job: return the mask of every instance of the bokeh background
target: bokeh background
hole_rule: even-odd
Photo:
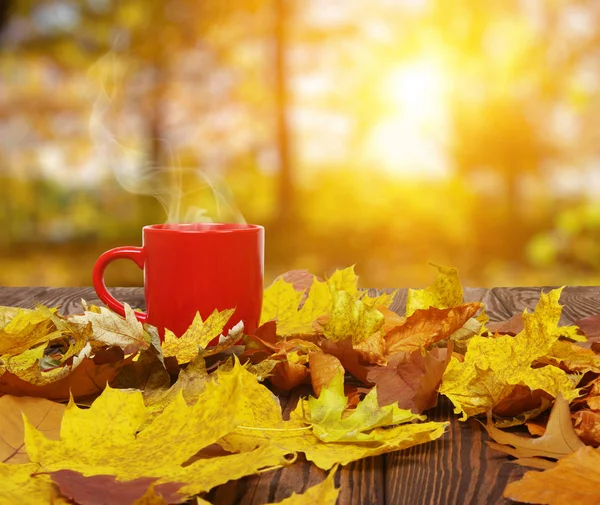
[[[428,283],[433,274],[428,262],[458,266],[466,285],[600,284],[600,3],[596,0],[368,0],[0,0],[0,285],[90,285],[93,262],[108,247],[140,244],[142,225],[172,220],[242,220],[265,225],[267,231],[266,280],[290,268],[306,268],[318,274],[355,263],[363,286],[416,286]],[[135,265],[120,261],[109,269],[109,285],[140,285],[143,278]]]

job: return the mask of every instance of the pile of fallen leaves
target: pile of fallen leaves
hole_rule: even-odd
[[[333,479],[337,466],[434,440],[443,435],[449,423],[427,422],[424,412],[436,406],[439,393],[448,397],[463,420],[473,416],[487,417],[486,429],[493,440],[490,445],[515,457],[517,463],[545,470],[526,473],[522,480],[508,485],[505,496],[530,503],[592,503],[600,500],[600,397],[599,317],[587,318],[575,326],[559,326],[561,289],[542,294],[536,309],[501,323],[489,323],[482,303],[465,303],[456,269],[441,267],[434,285],[422,290],[409,290],[404,317],[390,310],[396,292],[373,296],[359,288],[353,268],[337,271],[326,280],[301,271],[286,273],[265,290],[261,326],[252,334],[245,334],[242,323],[222,334],[234,310],[216,311],[205,321],[198,315],[183,336],[166,330],[162,343],[155,328],[139,323],[128,306],[125,319],[107,309],[83,304],[84,314],[64,317],[55,309],[39,306],[34,310],[0,307],[0,476],[0,503],[96,503],[143,504],[180,503],[195,496],[200,504],[206,492],[228,481],[290,465],[301,457],[330,472],[326,481],[280,503],[335,503],[339,494]],[[313,394],[300,400],[288,419],[284,419],[277,395],[301,385],[312,386]],[[505,429],[524,424],[530,435],[518,435]]]

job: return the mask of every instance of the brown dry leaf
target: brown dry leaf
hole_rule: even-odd
[[[389,309],[385,307],[378,307],[378,309],[384,316],[384,323],[381,329],[382,333],[386,334],[395,328],[402,325],[406,323],[406,317],[401,316]]]
[[[581,345],[585,347],[589,347],[596,352],[600,352],[600,315],[593,315],[574,322],[575,326],[579,327],[588,340]]]
[[[532,436],[536,436],[540,437],[544,435],[546,431],[547,419],[548,418],[540,420],[541,419],[534,419],[536,420],[526,422],[525,424],[529,432]]]
[[[369,371],[367,379],[376,385],[379,405],[383,406],[395,403],[402,409],[409,409],[416,413],[420,413],[437,405],[438,390],[443,374],[452,355],[451,344],[449,349],[436,348],[423,354],[419,349],[409,352],[400,352],[391,357],[387,366],[383,367],[374,367]]]
[[[444,309],[431,308],[416,310],[412,315],[408,317],[403,325],[397,327],[385,336],[388,354],[394,354],[401,351],[410,351],[429,346],[439,341],[447,338],[464,326],[467,321],[474,316],[483,305],[477,302],[473,302],[455,307]]]
[[[290,390],[302,384],[310,383],[310,375],[308,367],[304,364],[298,363],[287,359],[276,364],[276,365],[272,370],[269,378],[272,384],[277,387],[286,390]]]
[[[304,269],[297,269],[288,271],[281,275],[276,278],[275,281],[280,278],[281,278],[288,283],[291,283],[295,290],[300,292],[304,292],[309,290],[315,280],[322,281],[322,279],[318,278],[313,274]]]
[[[529,458],[526,466],[531,466],[540,458],[550,458],[556,460],[569,454],[584,446],[583,442],[578,438],[574,430],[570,415],[569,402],[559,395],[556,399],[550,415],[545,433],[542,437],[536,438],[521,436],[503,431],[495,427],[489,414],[485,427],[489,435],[496,443],[488,442],[491,447],[502,452],[505,452],[517,458],[516,463],[521,463],[520,458]]]
[[[15,397],[8,394],[0,398],[0,462],[14,464],[25,463],[29,461],[24,446],[24,438],[23,415],[25,415],[36,428],[50,439],[57,440],[59,435],[61,420],[66,406],[43,398]]]
[[[333,342],[323,338],[319,343],[320,348],[326,353],[334,356],[338,358],[344,369],[352,374],[356,378],[366,384],[370,384],[367,379],[368,373],[374,366],[366,361],[361,353],[356,350],[349,339],[338,342]]]
[[[123,359],[102,363],[99,353],[94,358],[84,358],[76,368],[68,366],[48,372],[40,372],[40,385],[30,383],[11,373],[7,372],[0,376],[0,392],[17,396],[29,396],[40,397],[58,401],[66,401],[72,396],[75,400],[99,394],[103,390],[107,383],[111,383],[117,376],[121,368],[132,362],[134,356]],[[122,352],[120,348],[112,348],[119,351],[122,359]]]
[[[600,450],[584,446],[575,452],[558,461],[555,467],[542,472],[528,471],[521,480],[509,483],[504,491],[503,496],[512,500],[526,503],[556,505],[588,505],[600,503]]]
[[[321,352],[311,352],[309,355],[309,365],[310,377],[314,393],[318,397],[320,394],[322,388],[327,386],[338,373],[344,373],[344,369],[340,362],[335,356]]]
[[[536,364],[551,364],[571,373],[577,372],[582,374],[591,371],[598,373],[600,372],[600,355],[595,353],[593,350],[584,348],[577,344],[566,340],[557,340],[546,355],[536,360]]]
[[[122,481],[111,475],[99,475],[85,476],[81,473],[70,470],[61,470],[47,473],[57,485],[63,495],[81,505],[96,505],[100,503],[104,505],[135,505],[146,494],[151,486],[154,494],[162,495],[164,503],[177,503],[181,501],[181,497],[177,493],[183,484],[177,483],[171,483],[155,484],[156,478],[143,477],[128,481]]]
[[[498,403],[493,409],[493,415],[506,418],[513,418],[521,415],[527,412],[533,411],[540,408],[543,403],[548,407],[552,404],[553,397],[544,391],[539,389],[532,391],[529,387],[522,385],[517,385],[511,392],[511,393]]]
[[[575,432],[584,443],[596,447],[600,446],[600,412],[587,410],[581,410],[572,414]]]
[[[515,314],[509,319],[505,321],[499,322],[490,322],[487,326],[490,332],[496,334],[505,335],[509,335],[514,336],[521,332],[524,328],[524,324],[523,319],[521,314]]]
[[[369,363],[376,364],[380,366],[385,366],[387,363],[387,359],[388,351],[385,339],[380,330],[360,342],[352,344],[353,348],[362,359]]]
[[[596,411],[600,411],[600,375],[593,380],[581,389],[585,391],[584,395],[578,398],[573,401],[574,404],[584,404],[591,410]]]

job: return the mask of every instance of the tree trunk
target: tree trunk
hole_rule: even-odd
[[[275,0],[275,28],[274,32],[275,46],[274,64],[275,70],[276,129],[276,139],[278,148],[279,160],[278,205],[277,222],[282,225],[289,225],[295,216],[295,202],[293,173],[290,152],[290,136],[288,120],[289,92],[288,93],[286,57],[288,12],[289,8],[287,4],[288,0]]]

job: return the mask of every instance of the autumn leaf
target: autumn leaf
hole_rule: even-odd
[[[220,440],[219,444],[228,451],[242,451],[242,454],[257,447],[266,447],[273,444],[291,453],[300,452],[304,453],[307,459],[323,469],[328,470],[339,463],[343,465],[361,458],[385,453],[434,440],[442,436],[448,423],[438,423],[432,422],[415,424],[411,423],[389,428],[373,428],[368,435],[370,443],[358,442],[345,442],[325,443],[314,434],[310,408],[307,401],[300,402],[288,421],[282,419],[281,408],[277,399],[268,389],[259,383],[253,375],[248,372],[246,378],[242,380],[245,402],[238,410],[238,415],[242,416],[244,422],[233,431]],[[377,415],[376,398],[373,396],[366,408],[361,409],[359,416],[366,416],[372,424],[377,424]],[[343,395],[343,384],[340,398],[338,398],[338,408],[344,410],[347,400]],[[388,419],[379,418],[380,422],[393,421],[392,416]],[[374,411],[376,415],[367,416]]]
[[[382,308],[388,308],[393,302],[397,294],[398,290],[394,290],[393,292],[389,293],[384,293],[371,297],[368,293],[363,291],[364,294],[361,299],[365,305],[376,308],[381,311]]]
[[[594,503],[600,503],[600,450],[584,446],[574,452],[559,460],[555,467],[542,472],[530,471],[526,473],[521,480],[509,483],[504,491],[503,496],[509,499],[525,503],[556,505],[568,504],[573,505],[588,505]]]
[[[421,348],[426,348],[437,342],[448,338],[463,327],[481,308],[482,304],[475,302],[455,307],[443,309],[433,307],[426,309],[417,309],[403,323],[392,330],[384,337],[386,342],[388,354],[394,354],[401,351],[410,351]]]
[[[494,338],[475,336],[470,339],[463,363],[453,357],[444,374],[439,393],[446,395],[454,404],[456,413],[462,413],[462,420],[493,408],[519,384],[525,385],[532,390],[540,389],[554,396],[561,394],[570,400],[576,397],[575,381],[565,372],[559,368],[551,365],[532,369],[532,362],[548,353],[558,338],[557,330],[562,308],[558,303],[562,289],[556,289],[547,294],[542,294],[534,312],[523,314],[524,330],[514,337],[502,336]]]
[[[487,442],[491,447],[499,451],[505,452],[517,458],[515,462],[529,466],[548,467],[548,461],[542,458],[559,459],[585,446],[575,433],[571,420],[568,401],[558,395],[552,409],[544,435],[538,438],[523,436],[503,431],[495,427],[489,414],[485,427],[489,436],[497,443]]]
[[[496,333],[502,335],[510,335],[514,336],[523,331],[524,327],[523,319],[521,314],[515,314],[509,319],[505,321],[496,322],[492,322],[488,324],[488,328],[492,333]]]
[[[3,307],[0,312],[4,314],[2,317],[6,323],[0,330],[0,357],[4,358],[8,356],[16,356],[40,344],[48,342],[51,338],[52,333],[55,329],[51,319],[57,309],[47,309],[39,305],[35,310],[18,309],[16,312]]]
[[[572,403],[585,403],[591,410],[600,411],[600,376],[598,376],[585,386],[584,390],[585,394],[577,399]]]
[[[10,321],[12,321],[19,312],[29,313],[34,312],[33,310],[20,308],[18,307],[14,307],[0,306],[0,330],[4,328]]]
[[[235,309],[231,309],[220,311],[216,310],[204,321],[199,313],[197,313],[189,329],[179,338],[172,332],[166,328],[164,341],[162,346],[163,356],[168,357],[172,356],[177,358],[178,363],[182,364],[191,361],[198,353],[199,349],[207,347],[210,342],[221,334],[225,326],[235,311]]]
[[[358,278],[354,272],[354,266],[341,270],[336,270],[332,276],[325,281],[314,280],[307,291],[298,291],[293,284],[280,277],[264,291],[261,324],[273,320],[277,320],[277,334],[285,337],[295,335],[314,335],[313,323],[320,317],[331,312],[333,304],[332,293],[343,292],[353,299],[359,299],[363,294],[358,291],[357,284]]]
[[[322,388],[319,398],[311,397],[307,401],[301,400],[308,408],[308,416],[306,420],[311,424],[316,437],[325,442],[339,442],[343,441],[362,442],[377,441],[368,432],[378,427],[385,427],[404,423],[416,420],[423,420],[425,416],[418,416],[407,410],[401,409],[394,405],[380,407],[377,401],[377,391],[374,387],[359,404],[351,414],[344,416],[348,399],[344,396],[343,373],[338,372],[329,384]]]
[[[356,344],[367,338],[377,331],[383,325],[384,317],[377,309],[368,306],[363,302],[354,298],[348,293],[344,291],[331,291],[332,300],[332,307],[330,315],[326,323],[322,324],[323,328],[323,333],[326,338],[335,342],[348,338],[352,340],[353,344]]]
[[[0,482],[3,484],[0,487],[0,505],[12,505],[16,503],[23,505],[38,505],[42,504],[67,505],[71,503],[70,501],[60,495],[57,487],[52,481],[48,475],[39,474],[39,465],[33,463],[19,464],[10,464],[0,463]]]
[[[297,353],[289,353],[285,355],[285,360],[278,362],[272,370],[269,379],[273,385],[281,389],[290,390],[302,384],[310,382],[310,375],[309,370],[305,364],[294,359]],[[308,355],[304,357],[308,360]]]
[[[154,495],[158,494],[162,496],[162,503],[177,503],[182,500],[177,493],[183,484],[169,483],[154,485],[157,479],[144,477],[124,482],[119,480],[114,475],[101,475],[85,476],[80,473],[69,470],[61,470],[48,473],[52,480],[58,487],[62,495],[81,505],[97,505],[100,496],[102,505],[135,505],[147,492],[151,486]]]
[[[586,349],[577,344],[564,340],[556,340],[546,355],[536,360],[536,364],[552,364],[572,373],[577,372],[582,374],[591,371],[596,373],[600,373],[600,356],[590,349]]]
[[[298,269],[294,270],[290,270],[282,274],[277,278],[281,278],[288,283],[292,284],[295,290],[299,291],[304,293],[307,289],[309,289],[315,280],[321,281],[323,279],[317,279],[316,276],[304,269]]]
[[[255,451],[218,458],[196,461],[187,466],[182,466],[195,454],[233,430],[239,423],[239,407],[242,400],[242,378],[249,375],[238,362],[230,372],[219,372],[212,381],[208,381],[196,404],[187,405],[181,393],[144,430],[137,432],[150,414],[139,391],[127,393],[108,388],[93,402],[89,409],[80,409],[71,401],[67,407],[62,421],[60,441],[50,441],[26,420],[25,427],[26,450],[31,459],[40,464],[45,471],[73,470],[87,476],[96,475],[113,475],[121,481],[129,481],[144,477],[157,478],[156,485],[175,482],[184,484],[179,493],[182,498],[205,491],[228,480],[257,472],[262,468],[286,464],[285,454],[280,447],[264,446]]]
[[[275,503],[265,504],[268,505],[336,505],[339,496],[340,488],[336,489],[334,479],[337,467],[334,467],[325,480],[318,484],[309,488],[301,494],[292,493],[291,496]]]
[[[591,445],[596,447],[600,446],[600,412],[589,410],[580,410],[572,414],[572,418],[575,432],[580,439],[586,444]]]
[[[123,349],[124,353],[127,355],[138,352],[139,350],[148,348],[150,343],[142,325],[137,319],[133,310],[128,304],[125,304],[125,318],[105,307],[101,307],[99,313],[95,312],[87,311],[82,315],[69,317],[70,321],[77,324],[86,325],[91,322],[93,333],[93,339],[106,345],[111,346],[117,346]]]
[[[323,387],[328,386],[336,376],[344,373],[344,369],[340,362],[335,356],[321,352],[311,352],[309,355],[309,364],[311,381],[314,393],[318,397]]]
[[[408,294],[406,308],[406,316],[409,317],[417,310],[422,309],[427,309],[431,307],[442,309],[454,307],[463,304],[463,291],[456,268],[434,265],[438,270],[437,278],[433,285],[421,290],[409,289]]]
[[[0,393],[4,393],[19,396],[30,396],[46,398],[59,401],[68,400],[70,396],[76,399],[83,398],[98,394],[103,390],[106,384],[112,382],[117,376],[121,368],[132,362],[133,355],[124,360],[121,348],[114,347],[118,352],[115,357],[110,350],[105,353],[98,353],[92,358],[84,357],[81,361],[56,369],[45,372],[36,369],[33,374],[28,376],[29,382],[9,372],[0,375]],[[112,355],[107,362],[104,357],[107,354]]]
[[[133,502],[133,505],[168,505],[168,503],[161,494],[156,492],[154,485],[151,485],[147,490],[145,494],[140,497]],[[196,505],[212,505],[206,501],[199,497],[196,497]]]
[[[425,353],[418,349],[410,352],[400,352],[391,357],[386,367],[374,367],[369,371],[367,379],[376,385],[378,402],[381,406],[396,404],[399,408],[410,410],[416,413],[420,413],[433,407],[437,404],[438,388],[447,365],[452,355],[452,348],[437,348]]]
[[[553,397],[544,391],[540,390],[534,390],[522,385],[516,385],[509,395],[502,399],[494,408],[492,412],[493,413],[495,425],[499,428],[506,428],[523,424],[538,416],[550,408],[553,403]]]
[[[163,369],[155,368],[154,374],[149,377],[145,387],[141,390],[143,395],[144,401],[149,410],[149,414],[147,419],[140,428],[141,430],[148,424],[158,415],[180,394],[181,394],[188,405],[192,405],[196,403],[201,393],[204,391],[208,377],[204,357],[199,353],[186,367],[180,370],[176,382],[171,386],[169,374]]]
[[[600,352],[600,315],[593,315],[578,320],[574,322],[574,325],[578,327],[583,334],[587,337],[587,341],[583,345],[589,347],[596,352]]]
[[[60,426],[65,406],[42,398],[17,397],[6,395],[0,398],[0,462],[14,464],[27,463],[29,459],[24,449],[24,434],[23,415],[27,416],[33,426],[43,433],[50,439],[58,439]]]

